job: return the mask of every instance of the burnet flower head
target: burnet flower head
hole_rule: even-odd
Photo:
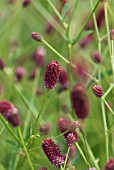
[[[44,78],[44,86],[48,89],[54,89],[54,88],[56,85],[59,79],[60,71],[60,66],[57,61],[54,61],[54,60],[47,66]]]
[[[42,147],[44,152],[49,160],[56,168],[60,168],[60,166],[64,164],[65,158],[62,154],[58,147],[50,137],[49,139],[45,139],[42,143]]]

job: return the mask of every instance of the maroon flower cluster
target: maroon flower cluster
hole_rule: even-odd
[[[52,139],[47,139],[43,141],[42,146],[43,149],[45,154],[46,154],[47,157],[50,161],[56,168],[60,168],[60,166],[64,164],[65,158],[60,151],[58,147],[53,141]]]
[[[59,66],[58,62],[54,61],[52,61],[47,67],[44,78],[44,86],[48,89],[54,89],[54,87],[55,87],[57,82],[59,78],[60,72],[60,64]]]
[[[59,128],[62,133],[65,133],[64,136],[66,140],[67,145],[70,146],[74,144],[74,143],[78,141],[78,134],[75,129],[76,128],[71,128],[72,124],[72,123],[69,119],[65,118],[60,118],[58,122],[58,124]]]
[[[96,97],[101,98],[102,97],[104,93],[101,87],[97,85],[95,85],[92,89],[92,90]]]
[[[33,59],[36,65],[37,66],[42,68],[43,67],[44,67],[45,62],[45,58],[46,52],[44,48],[43,47],[39,47],[39,49],[38,47],[33,55]]]
[[[13,127],[19,126],[21,123],[21,122],[18,112],[17,108],[11,103],[7,101],[3,100],[5,101],[1,101],[0,104],[0,112],[5,119],[12,124]]]
[[[106,162],[105,170],[114,170],[114,158],[110,158],[112,159],[108,160],[107,164]]]
[[[32,34],[31,35],[34,40],[41,42],[43,39],[43,37],[37,32],[32,32]]]
[[[88,96],[86,92],[85,86],[83,84],[79,83],[75,85],[74,86],[71,93],[71,101],[76,114],[78,118],[83,119],[87,118],[89,114],[89,100]]]

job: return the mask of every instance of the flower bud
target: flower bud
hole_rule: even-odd
[[[70,146],[69,155],[71,159],[72,159],[76,157],[76,147],[73,145]]]
[[[102,61],[102,57],[98,51],[94,51],[93,54],[93,60],[98,64],[100,64]]]
[[[39,170],[48,170],[48,169],[44,167]]]
[[[32,36],[33,39],[40,42],[43,41],[43,37],[37,32],[32,32],[31,36]]]
[[[50,126],[47,122],[47,124],[44,124],[40,125],[39,131],[43,134],[46,135],[50,132]]]
[[[47,66],[44,78],[44,86],[48,89],[54,89],[54,88],[56,85],[59,78],[60,72],[60,65],[57,63],[59,62],[53,61]]]
[[[96,168],[89,168],[89,170],[96,170]]]
[[[94,94],[95,94],[96,97],[101,98],[102,97],[104,93],[101,87],[97,85],[95,85],[92,89]]]

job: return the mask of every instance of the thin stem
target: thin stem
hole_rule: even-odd
[[[34,170],[34,168],[31,161],[27,148],[23,139],[22,132],[20,127],[18,127],[18,132],[22,145],[26,155],[28,159],[29,164],[31,168],[31,170]]]
[[[108,43],[109,53],[111,57],[111,48],[110,35],[109,23],[108,19],[108,15],[107,6],[107,2],[104,3],[105,16],[105,20],[107,32],[108,39]]]
[[[20,140],[19,139],[12,130],[8,124],[0,114],[0,118],[3,123],[5,126],[15,139],[16,141],[20,143]]]
[[[106,159],[108,162],[109,156],[109,145],[108,132],[107,134],[108,130],[107,127],[106,116],[105,109],[103,101],[101,101],[102,113],[104,126],[105,139],[106,147]]]
[[[75,2],[73,10],[70,18],[67,30],[67,35],[69,38],[69,33],[72,19],[76,11],[76,10],[79,0],[75,0],[77,1]]]
[[[59,12],[58,11],[50,0],[47,0],[48,3],[51,7],[55,13],[58,17],[65,29],[66,29],[68,25],[67,24],[63,19]]]
[[[105,98],[110,92],[113,88],[114,87],[114,83],[112,84],[111,84],[107,91],[104,93],[103,97]]]
[[[36,93],[36,87],[38,80],[40,76],[38,74],[37,76],[38,70],[36,70],[36,74],[35,79],[33,85],[31,97],[30,102],[30,106],[32,104],[33,105]],[[26,117],[23,131],[23,136],[27,135],[26,134],[27,128],[29,124],[31,117],[31,111],[29,107]],[[40,75],[40,70],[39,73]],[[38,77],[38,78],[37,79],[37,77]]]
[[[113,75],[114,77],[114,41],[112,39],[111,41],[111,45],[112,49],[111,47],[111,52],[112,56],[111,54],[112,61],[111,64],[112,62],[112,67]]]
[[[4,125],[1,130],[0,133],[0,137],[3,132],[6,126]],[[8,122],[5,123],[8,124]]]
[[[113,111],[103,96],[102,95],[102,99],[111,112],[113,115],[114,117],[114,112]]]
[[[75,144],[83,158],[86,164],[88,165],[87,159],[86,158],[81,148],[78,143],[75,143]]]
[[[78,41],[81,34],[85,28],[88,22],[93,14],[97,7],[100,2],[100,0],[98,0],[98,1],[95,6],[91,13],[88,17],[81,29],[77,37],[76,36],[76,40],[75,38],[72,44],[73,45],[75,45],[77,41]]]
[[[77,70],[78,70],[78,69],[75,64],[73,64],[65,58],[58,52],[49,44],[48,45],[48,41],[47,43],[43,38],[42,42],[49,48],[58,56],[64,61],[68,64],[69,64],[74,68]],[[97,79],[93,77],[85,71],[83,69],[83,73],[86,75],[94,81],[98,83],[98,80]]]
[[[36,120],[33,130],[33,135],[34,133],[38,123],[39,118],[41,114],[42,110],[44,106],[44,104],[46,100],[49,90],[47,90],[43,99],[41,107],[39,111],[39,113]]]
[[[68,149],[65,160],[63,170],[65,170],[67,161],[68,160],[69,150],[70,152],[70,147],[68,147]]]

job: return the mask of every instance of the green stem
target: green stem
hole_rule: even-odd
[[[47,0],[47,1],[55,13],[58,17],[65,29],[68,27],[67,23],[65,22],[60,14],[53,4],[50,0]]]
[[[38,70],[36,70],[36,74],[35,79],[33,85],[31,97],[30,102],[30,106],[32,104],[33,105],[36,93],[36,87],[38,80],[40,76],[38,74],[37,76]],[[30,108],[29,108],[27,113],[24,125],[23,134],[23,136],[25,136],[27,131],[27,128],[29,124],[31,117],[31,112]],[[39,73],[40,75],[40,72]]]
[[[86,158],[81,148],[78,143],[75,143],[75,144],[83,158],[86,164],[88,165],[87,159]]]
[[[65,160],[63,170],[65,170],[67,161],[68,160],[69,150],[70,152],[70,147],[68,147],[68,149]]]
[[[111,47],[110,34],[109,24],[108,17],[107,4],[107,2],[104,3],[105,16],[105,20],[107,32],[108,39],[108,43],[109,53],[111,57]]]
[[[47,90],[43,99],[41,107],[39,111],[39,113],[36,120],[33,130],[33,135],[37,127],[38,121],[40,116],[45,102],[48,94],[49,90]]]
[[[109,145],[108,132],[107,126],[106,117],[105,109],[103,101],[101,101],[102,113],[104,126],[105,139],[106,147],[106,158],[107,162],[109,158]]]
[[[114,117],[114,112],[113,111],[103,96],[102,95],[102,99],[111,112],[113,115]]]
[[[104,94],[103,97],[105,98],[110,92],[113,88],[114,87],[114,83],[112,83],[108,89]]]
[[[90,19],[97,7],[101,0],[98,0],[98,1],[95,6],[91,13],[88,17],[81,29],[77,37],[76,36],[76,40],[75,38],[72,44],[73,45],[75,45],[79,39],[81,34],[85,28]]]
[[[111,64],[112,62],[112,67],[113,75],[114,77],[114,40],[111,40],[111,48],[112,46],[111,51],[112,55],[111,56],[112,61]]]
[[[42,42],[50,49],[58,56],[64,61],[68,64],[69,64],[74,68],[77,70],[78,70],[78,69],[75,64],[73,64],[65,58],[58,52],[49,44],[48,45],[48,41],[47,43],[43,38]],[[98,83],[98,80],[89,74],[85,71],[83,69],[83,71],[85,74],[86,75],[94,81]]]
[[[72,19],[76,11],[76,10],[79,0],[75,0],[77,1],[75,2],[73,10],[70,18],[67,30],[67,35],[69,38],[69,33]]]
[[[3,123],[5,126],[15,139],[16,141],[20,143],[20,140],[19,139],[12,130],[8,124],[0,114],[0,118]]]
[[[29,164],[31,168],[31,170],[34,170],[34,168],[31,161],[27,148],[23,139],[22,132],[20,127],[18,127],[18,132],[22,145],[26,155],[28,159]]]

